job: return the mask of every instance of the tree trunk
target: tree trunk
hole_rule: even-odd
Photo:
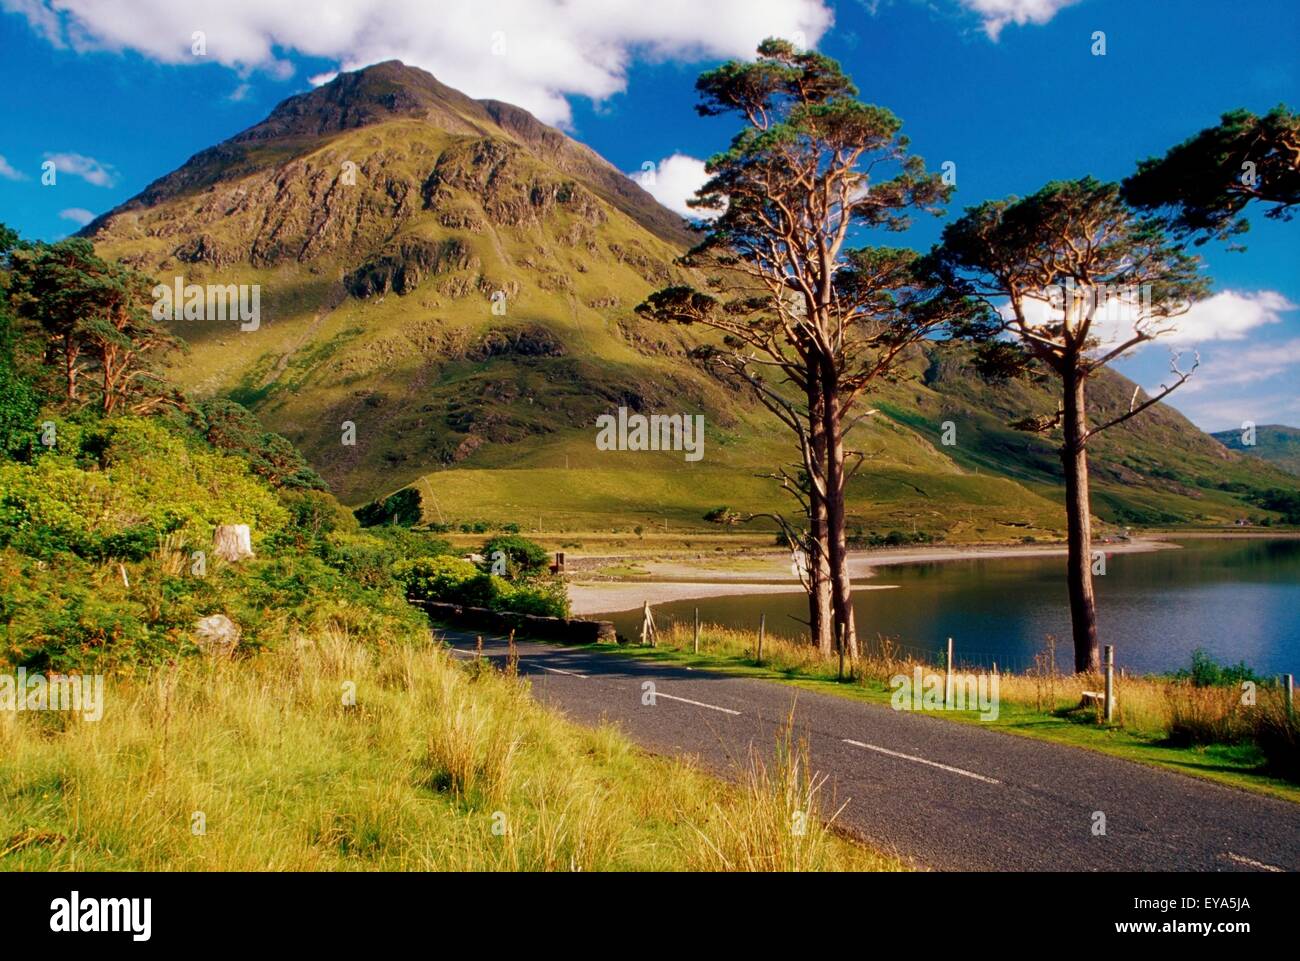
[[[1100,650],[1097,632],[1096,603],[1092,578],[1091,519],[1086,441],[1087,421],[1085,390],[1086,379],[1076,370],[1069,370],[1064,377],[1064,426],[1065,442],[1061,452],[1065,476],[1068,543],[1067,575],[1076,672],[1095,672],[1100,670]]]
[[[78,373],[77,361],[79,356],[79,352],[74,345],[72,335],[66,335],[64,341],[64,351],[65,373],[67,385],[67,399],[74,402],[78,397],[77,385]]]
[[[811,640],[823,655],[829,657],[834,653],[835,628],[827,535],[826,503],[818,489],[818,479],[809,477],[809,535],[808,554],[810,591],[809,596],[809,620]],[[816,470],[824,477],[826,450],[820,388],[813,382],[808,391],[811,456]]]
[[[844,460],[842,412],[838,392],[838,379],[835,372],[822,367],[821,378],[824,401],[824,424],[826,448],[826,503],[827,533],[836,639],[841,642],[850,658],[856,658],[859,652],[852,598],[852,590],[847,561],[845,492],[846,477]]]

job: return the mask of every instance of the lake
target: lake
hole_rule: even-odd
[[[1223,664],[1244,661],[1261,674],[1300,673],[1300,539],[1170,539],[1179,549],[1108,555],[1105,576],[1095,576],[1101,643],[1115,645],[1117,664],[1137,672],[1165,672],[1190,665],[1192,651],[1200,646]],[[856,592],[855,609],[860,636],[870,640],[883,633],[916,653],[937,654],[951,635],[960,663],[1027,670],[1051,633],[1057,637],[1057,662],[1063,670],[1072,670],[1073,659],[1063,556],[959,560],[880,567],[866,583],[897,588]],[[806,596],[799,594],[740,595],[665,603],[653,608],[660,626],[673,619],[689,622],[697,605],[702,621],[756,630],[760,614],[766,613],[769,633],[800,637],[807,614]],[[614,621],[621,634],[636,637],[642,613],[635,611],[596,615]]]

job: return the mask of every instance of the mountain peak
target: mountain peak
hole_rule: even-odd
[[[476,101],[440,82],[430,72],[390,59],[355,71],[341,73],[326,84],[282,101],[266,119],[231,139],[236,143],[249,143],[282,138],[319,137],[393,119],[405,118],[420,119],[453,133],[484,134],[491,121],[487,111]]]
[[[454,136],[515,141],[558,172],[586,183],[598,195],[659,238],[682,248],[694,241],[683,219],[657,202],[633,180],[594,151],[538,119],[525,109],[495,100],[476,100],[442,83],[426,70],[390,59],[355,71],[341,73],[324,85],[281,101],[264,120],[223,142],[194,155],[183,166],[148,185],[143,192],[91,222],[78,235],[96,238],[119,213],[150,208],[182,195],[196,195],[219,182],[246,176],[264,164],[257,154],[263,146],[285,147],[292,156],[307,154],[325,141],[360,128],[409,119],[422,122]]]

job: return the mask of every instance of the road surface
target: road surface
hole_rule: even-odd
[[[752,744],[767,759],[793,706],[797,733],[808,740],[814,770],[826,775],[829,808],[846,804],[836,823],[878,846],[923,867],[952,870],[1300,871],[1300,806],[1089,751],[1026,738],[861,701],[800,690],[772,681],[736,677],[579,648],[521,641],[520,673],[529,677],[534,695],[580,723],[614,722],[634,741],[655,753],[695,755],[706,767],[725,775],[747,764]],[[474,632],[440,628],[436,631],[461,658],[473,656]],[[506,657],[507,641],[487,636],[484,651],[495,660]],[[654,704],[645,704],[646,681],[654,684]]]

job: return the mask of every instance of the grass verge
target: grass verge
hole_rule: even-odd
[[[328,627],[244,660],[192,658],[131,677],[109,677],[100,721],[60,712],[0,713],[0,870],[899,870],[902,862],[852,842],[833,830],[834,812],[823,809],[820,780],[808,766],[807,749],[786,735],[770,758],[755,755],[739,784],[724,783],[685,761],[645,755],[612,727],[582,728],[532,701],[525,682],[481,666],[457,664],[435,645],[363,644],[340,629]],[[791,830],[796,811],[805,831]]]

